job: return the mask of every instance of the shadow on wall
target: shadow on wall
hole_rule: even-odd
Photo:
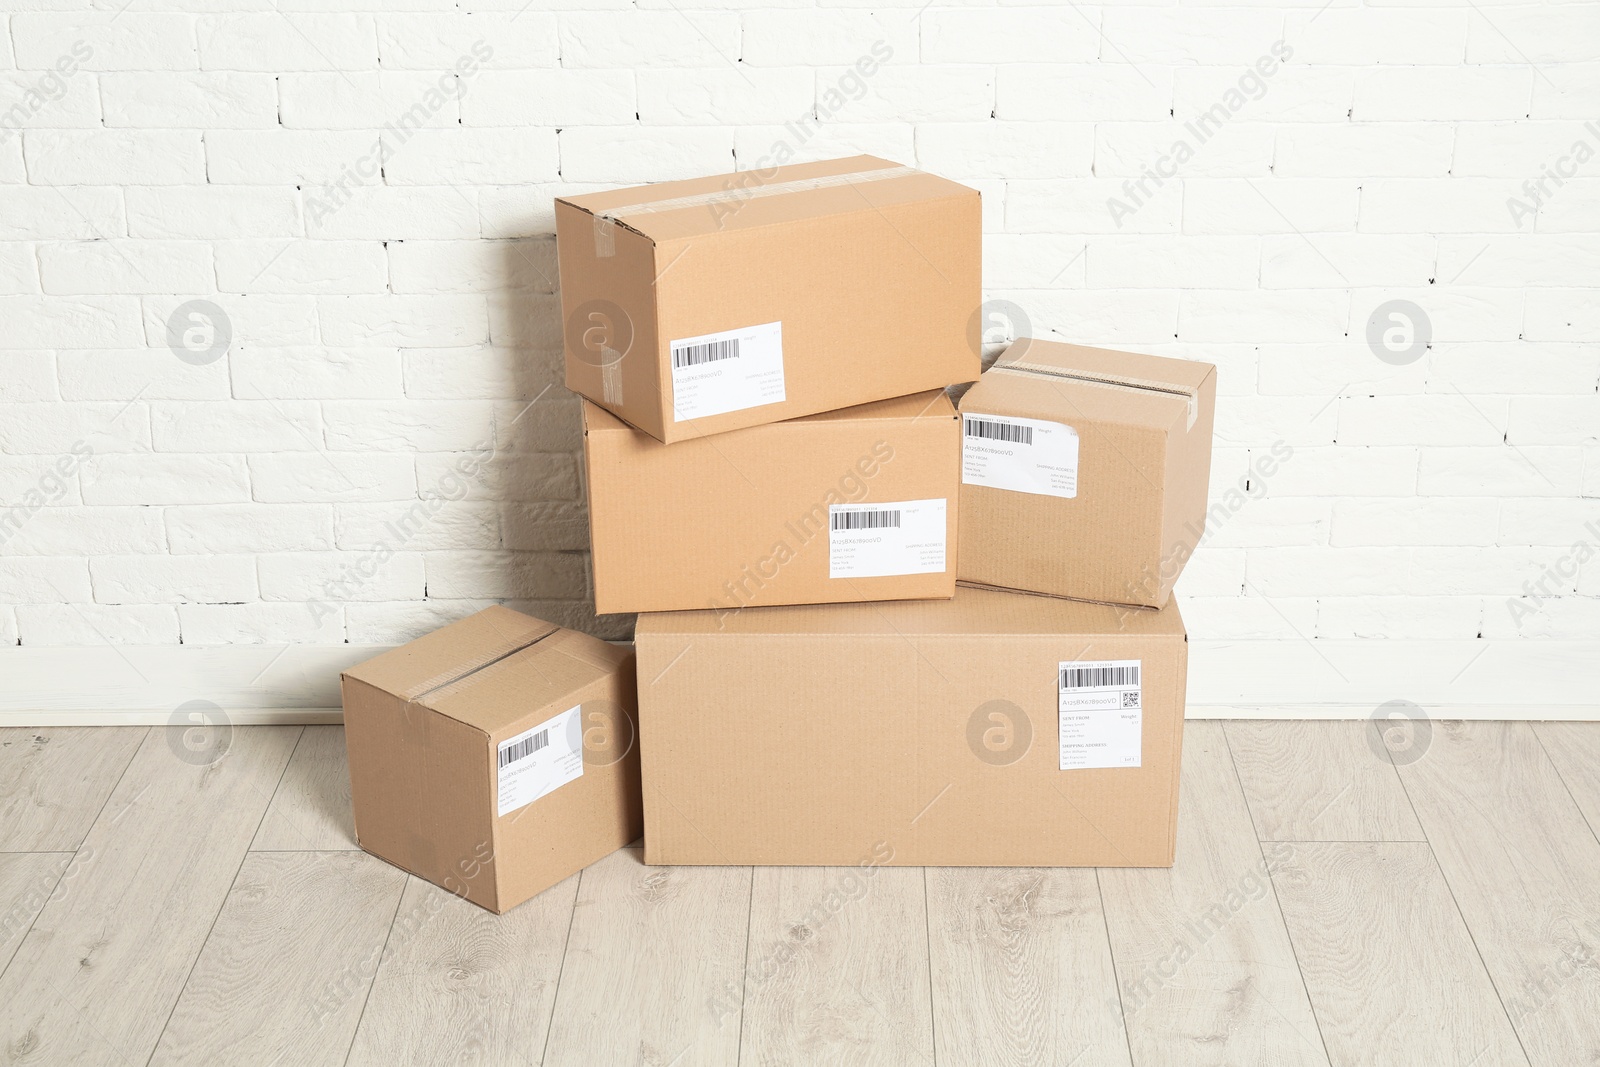
[[[496,451],[485,484],[500,505],[501,545],[509,554],[511,573],[504,576],[505,603],[513,608],[609,640],[632,638],[634,615],[595,615],[588,551],[589,537],[583,470],[580,400],[564,386],[562,331],[555,239],[548,214],[530,219],[523,233],[498,242],[502,247],[503,290],[489,294],[493,376],[504,384],[495,412]]]

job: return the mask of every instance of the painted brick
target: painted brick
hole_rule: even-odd
[[[52,185],[187,185],[204,183],[207,179],[206,159],[202,150],[202,135],[200,130],[33,130],[22,133],[22,145],[30,183]]]
[[[140,555],[93,558],[89,563],[95,602],[103,604],[186,603],[233,603],[256,600],[258,593],[254,557],[237,555],[182,556]]]
[[[1088,63],[1021,63],[1008,59],[998,70],[996,81],[996,117],[1007,121],[1079,121],[1124,120],[1159,121],[1169,118],[1174,97],[1171,73],[1159,68],[1137,69],[1129,66]]]
[[[240,398],[319,399],[398,398],[402,393],[400,353],[394,349],[291,347],[287,348],[234,348],[228,356],[233,395]]]
[[[235,554],[327,550],[334,548],[333,513],[331,506],[316,504],[275,504],[251,503],[169,507],[164,510],[166,537],[173,554]]]
[[[483,65],[497,69],[555,66],[558,60],[556,17],[524,7],[507,12],[441,13],[426,12],[386,14],[377,17],[378,52],[383,68],[436,71],[455,70],[468,74]]]
[[[407,499],[416,495],[417,488],[413,461],[408,454],[322,452],[250,456],[248,462],[248,489],[240,499],[269,503],[334,502]]]
[[[98,81],[106,126],[149,128],[196,127],[208,130],[227,129],[258,129],[275,127],[279,120],[278,86],[272,74],[228,71],[171,73],[152,71],[131,71],[100,75]]]
[[[320,70],[363,70],[375,68],[379,59],[372,15],[331,13],[279,12],[232,14],[201,17],[196,28],[202,68],[209,70],[311,71]]]
[[[381,129],[384,125],[405,123],[432,127],[457,125],[460,120],[459,100],[466,87],[453,73],[387,70],[380,72],[311,72],[279,76],[280,118],[286,128],[313,129]]]
[[[341,609],[336,605],[314,611],[301,604],[269,602],[240,604],[180,604],[176,609],[184,645],[206,646],[264,644],[339,644],[344,640],[344,629]]]
[[[677,11],[602,13],[575,13],[559,18],[560,61],[564,67],[634,68],[639,67],[714,67],[732,64],[740,58],[740,17],[733,12]],[[757,62],[767,30],[762,23],[772,13],[752,12],[744,21],[746,61]],[[788,64],[818,62],[790,54]]]
[[[249,234],[255,239],[299,236],[303,228],[298,196],[294,190],[255,186],[207,185],[203,186],[131,187],[126,190],[127,230],[135,238],[235,239],[241,234]]]
[[[178,609],[168,605],[146,604],[107,605],[97,604],[37,604],[19,606],[17,616],[20,643],[26,647],[122,645],[154,646],[179,644]]]
[[[642,111],[645,99],[650,102],[652,124],[683,114],[678,105],[685,102],[686,85],[679,77],[663,77],[658,90],[635,92],[635,72],[623,70],[565,70],[485,71],[466,83],[459,106],[461,123],[470,126],[507,126],[511,127],[632,124]],[[746,100],[746,84],[726,85],[722,90],[735,99]],[[807,77],[804,107],[810,103],[810,81]],[[729,121],[725,119],[677,119],[677,121]],[[799,114],[799,106],[782,114]]]
[[[31,604],[80,604],[90,602],[93,598],[87,560],[80,558],[52,557],[0,557],[0,601],[14,605]]]
[[[423,556],[413,552],[399,552],[389,555],[370,550],[344,552],[309,552],[270,554],[259,556],[260,599],[268,601],[289,601],[335,609],[341,601],[365,601],[419,598],[423,595],[424,579]]]
[[[223,241],[215,243],[217,289],[232,293],[324,294],[383,293],[387,288],[387,257],[383,243],[293,239],[271,241]]]
[[[214,290],[215,278],[210,244],[200,242],[112,240],[41,245],[38,250],[41,283],[46,294],[74,295],[168,293],[175,292],[208,293]]]
[[[192,70],[198,65],[194,36],[195,17],[189,14],[136,12],[98,12],[88,16],[64,12],[23,12],[11,17],[11,34],[15,47],[17,68],[27,70],[54,69],[63,56],[73,58],[82,69],[100,71],[129,70]]]
[[[117,455],[98,455],[86,461],[80,474],[83,499],[88,504],[197,504],[242,502],[250,499],[249,477],[243,457],[227,455],[171,455],[121,454]]]

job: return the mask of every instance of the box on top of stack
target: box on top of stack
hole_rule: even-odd
[[[945,179],[868,155],[559,198],[555,203],[568,388],[660,441],[670,443],[976,380],[979,372],[978,312],[981,299],[981,208],[979,192]]]

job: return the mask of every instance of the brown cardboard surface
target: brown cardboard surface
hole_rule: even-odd
[[[979,369],[976,313],[980,304],[981,210],[978,191],[874,157],[858,157],[559,198],[556,210],[568,387],[657,439],[670,443],[975,380]],[[698,417],[676,418],[670,342],[775,322],[781,324],[784,400]]]
[[[584,403],[584,439],[596,605],[600,613],[697,609],[732,611],[746,606],[949,597],[955,589],[960,429],[956,411],[942,391],[933,391],[665,446],[594,405]],[[868,577],[831,577],[829,505],[879,503],[945,499],[945,566],[940,572]]]
[[[641,828],[633,654],[601,641],[501,607],[493,607],[347,670],[341,678],[357,840],[363,849],[496,912],[503,912],[638,837]],[[499,744],[577,705],[583,740],[583,774],[504,816],[497,814]]]
[[[963,482],[961,501],[962,544],[957,575],[964,582],[1086,600],[1151,607],[1165,605],[1176,580],[1204,532],[1216,385],[1215,368],[1209,364],[1027,339],[1016,343],[961,399],[965,416],[993,415],[1042,420],[1072,427],[1080,439],[1076,495],[1073,499]]]
[[[705,611],[641,615],[637,628],[648,863],[845,865],[866,861],[911,865],[1042,866],[1161,866],[1172,864],[1187,664],[1187,638],[1176,606],[1148,611],[963,587],[952,600],[751,609],[728,617]],[[1060,662],[1140,659],[1144,676],[1140,767],[1060,770],[1057,679]]]

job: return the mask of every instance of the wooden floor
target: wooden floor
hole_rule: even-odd
[[[350,831],[342,731],[337,727],[237,728],[225,756],[210,764],[168,728],[0,730],[0,1063],[53,1065],[238,1064],[778,1065],[1442,1065],[1600,1065],[1600,724],[1434,723],[1423,755],[1390,756],[1365,722],[1195,722],[1187,728],[1178,860],[1172,870],[883,868],[867,881],[844,869],[650,868],[626,848],[499,919],[356,850]]]

